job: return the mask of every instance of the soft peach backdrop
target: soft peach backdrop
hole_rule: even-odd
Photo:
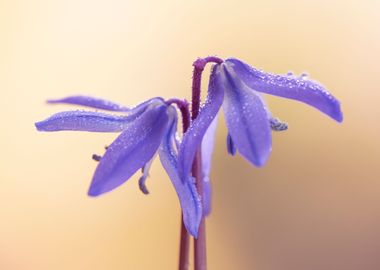
[[[272,97],[267,99],[273,113],[290,124],[289,132],[274,135],[273,153],[266,167],[259,169],[252,167],[240,157],[227,157],[225,147],[225,127],[221,116],[213,165],[212,180],[214,185],[213,212],[208,222],[209,269],[310,270],[380,270],[380,148],[379,144],[380,92],[379,86],[380,40],[380,2],[375,0],[355,1],[177,1],[0,0],[0,123],[0,269],[76,270],[135,269],[176,269],[178,243],[179,209],[175,193],[158,161],[154,164],[148,184],[152,195],[145,196],[137,189],[137,175],[116,191],[96,199],[88,198],[86,194],[96,163],[90,159],[93,153],[99,153],[115,138],[116,134],[63,133],[45,134],[36,132],[33,123],[70,106],[46,106],[43,100],[79,93],[103,97],[129,105],[157,95],[168,98],[174,96],[190,97],[191,63],[196,57],[214,54],[223,57],[234,56],[263,69],[278,73],[307,71],[326,86],[341,100],[346,121],[340,126],[315,110],[299,103]]]

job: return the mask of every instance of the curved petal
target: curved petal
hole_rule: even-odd
[[[167,128],[168,122],[167,105],[159,105],[149,109],[129,125],[109,147],[100,161],[93,178],[88,194],[91,196],[96,196],[112,190],[122,184],[132,176],[136,171],[144,166],[153,157],[159,146]]]
[[[220,75],[221,73],[221,65],[215,65],[212,70],[210,78],[208,94],[207,99],[204,105],[201,109],[198,116],[191,124],[187,132],[183,135],[183,140],[179,149],[178,162],[180,172],[182,176],[186,176],[190,173],[196,151],[201,144],[204,135],[209,126],[217,114],[222,104],[224,95],[223,88]]]
[[[136,106],[135,108],[131,109],[125,114],[117,116],[99,112],[81,111],[68,111],[55,114],[45,120],[36,123],[35,126],[40,131],[61,131],[65,130],[99,132],[122,132],[126,127],[128,125],[138,117],[151,105],[163,104],[162,98],[153,98]]]
[[[67,104],[71,104],[78,105],[95,108],[104,110],[115,111],[127,111],[130,109],[122,105],[106,100],[94,97],[79,95],[76,96],[71,96],[60,99],[55,99],[49,100],[46,102],[53,104],[57,104],[55,103],[62,104],[60,103]]]
[[[225,81],[225,99],[223,104],[223,108],[230,136],[239,152],[245,158],[256,166],[260,166],[264,165],[268,158],[271,150],[271,131],[269,121],[269,116],[264,104],[260,96],[246,86],[241,81],[227,65],[224,69]]]
[[[326,88],[317,82],[309,79],[305,76],[297,77],[293,75],[275,75],[258,70],[239,60],[234,58],[230,58],[226,60],[227,65],[231,67],[242,81],[249,87],[257,91],[278,96],[300,101],[312,106],[339,122],[343,122],[343,116],[340,107],[340,102],[327,91]]]
[[[67,111],[55,114],[45,120],[35,123],[37,130],[42,131],[61,131],[66,130],[79,131],[102,132],[119,132],[123,130],[128,124],[136,118],[136,115],[124,116],[118,116],[102,113],[97,112],[81,111]]]
[[[161,162],[167,173],[176,191],[182,210],[185,227],[192,236],[197,237],[199,225],[202,217],[202,207],[200,199],[196,189],[194,180],[189,173],[184,180],[180,177],[177,165],[177,155],[175,147],[175,134],[177,123],[176,117],[172,117],[171,125],[166,134],[159,149],[159,154]],[[175,114],[175,110],[172,114]]]
[[[214,147],[215,134],[217,125],[217,118],[216,116],[208,128],[203,138],[201,148],[202,175],[203,181],[203,194],[202,198],[203,210],[203,214],[206,216],[210,214],[211,208],[211,188],[210,177],[209,177],[211,169],[212,158]]]

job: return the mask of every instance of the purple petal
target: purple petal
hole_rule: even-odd
[[[212,158],[214,147],[215,134],[217,125],[217,118],[216,116],[208,128],[203,138],[201,148],[202,175],[203,181],[203,194],[202,198],[203,210],[203,214],[206,216],[210,214],[211,208],[211,188],[210,177],[209,177],[211,169]]]
[[[96,196],[112,190],[122,184],[132,176],[136,171],[144,166],[153,157],[159,146],[167,128],[168,122],[167,105],[158,105],[154,107],[146,110],[143,114],[130,124],[112,144],[108,148],[101,160],[95,172],[89,191],[89,196]]]
[[[340,107],[340,102],[334,97],[319,83],[308,79],[304,76],[297,77],[293,75],[275,75],[258,70],[239,60],[234,58],[226,59],[226,64],[232,68],[236,74],[246,85],[254,90],[265,93],[300,101],[312,106],[339,122],[343,122],[343,116]]]
[[[204,216],[208,216],[211,212],[211,207],[212,189],[212,185],[210,180],[208,177],[203,179],[204,180],[203,187],[203,196],[202,200],[203,208],[203,214]]]
[[[54,103],[73,104],[78,105],[95,108],[104,110],[115,111],[127,111],[130,109],[122,105],[106,100],[98,98],[87,96],[78,95],[76,96],[71,96],[60,99],[55,99],[46,101],[49,103],[56,104]]]
[[[61,131],[66,130],[79,131],[102,132],[119,132],[126,128],[129,123],[136,118],[136,115],[124,116],[119,116],[111,115],[103,113],[96,112],[80,111],[68,111],[55,114],[45,120],[36,123],[35,125],[38,131]]]
[[[269,116],[262,100],[260,96],[246,86],[234,73],[228,66],[224,66],[225,84],[225,99],[223,104],[223,108],[228,129],[232,139],[238,150],[245,158],[256,166],[260,166],[264,165],[268,158],[271,150],[271,131],[269,121]]]
[[[176,191],[182,210],[185,227],[192,236],[197,237],[199,225],[202,217],[202,205],[195,186],[194,180],[189,174],[183,179],[180,177],[177,165],[177,155],[175,147],[175,133],[177,125],[176,117],[172,117],[171,125],[166,134],[159,149],[159,154],[161,162],[167,173]],[[176,114],[176,112],[172,110],[171,115]]]
[[[184,134],[183,139],[179,151],[178,160],[180,173],[184,176],[189,174],[191,170],[192,164],[197,150],[201,144],[203,136],[218,112],[222,104],[224,95],[223,88],[220,75],[221,71],[221,65],[215,65],[212,70],[210,78],[208,94],[207,99],[204,105],[200,111],[198,117],[192,122],[188,131]]]
[[[65,130],[99,132],[122,132],[126,127],[128,125],[143,113],[150,104],[163,104],[162,99],[158,98],[153,98],[131,109],[125,114],[117,116],[99,112],[79,111],[71,111],[61,112],[53,115],[44,121],[38,122],[35,125],[39,131],[61,131]]]

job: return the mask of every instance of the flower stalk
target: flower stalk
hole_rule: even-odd
[[[192,111],[191,118],[193,122],[196,119],[199,113],[200,107],[201,81],[203,71],[206,65],[211,62],[219,64],[223,62],[223,60],[217,57],[211,56],[205,58],[198,58],[193,64],[194,68],[193,70],[192,93]],[[206,239],[206,235],[205,218],[203,214],[202,217],[198,232],[198,237],[194,241],[194,270],[207,270],[207,260]],[[203,184],[201,162],[201,150],[199,146],[193,163],[192,172],[194,178],[195,176],[198,194],[204,194],[203,191]],[[201,196],[201,201],[203,200],[202,195]]]

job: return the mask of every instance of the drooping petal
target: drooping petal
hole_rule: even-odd
[[[163,103],[161,98],[153,98],[129,110],[126,114],[120,115],[112,115],[100,112],[80,111],[68,111],[55,114],[45,120],[35,123],[36,126],[39,131],[61,131],[65,130],[99,132],[122,132],[126,127],[128,125],[138,117],[152,104],[161,104]]]
[[[130,124],[108,148],[96,169],[88,194],[91,196],[96,196],[112,190],[122,184],[132,176],[136,171],[144,166],[153,157],[159,146],[167,128],[168,123],[167,106],[163,104],[146,110],[143,114]]]
[[[202,167],[203,189],[202,203],[203,205],[203,214],[206,216],[210,214],[211,208],[211,191],[210,174],[211,168],[212,158],[214,147],[215,134],[217,125],[217,118],[216,116],[208,128],[203,138],[201,146],[201,153],[202,153],[201,157]]]
[[[224,65],[225,99],[223,104],[223,108],[228,129],[232,139],[240,154],[256,166],[260,166],[264,165],[268,158],[271,150],[271,132],[268,113],[264,103],[259,95],[247,87],[236,75],[232,69]]]
[[[300,101],[312,106],[339,122],[343,122],[343,116],[340,107],[340,102],[328,92],[324,86],[317,82],[309,79],[305,76],[298,77],[291,74],[287,75],[277,75],[264,72],[254,68],[239,60],[234,58],[230,58],[225,61],[228,66],[232,67],[237,75],[246,85],[254,90],[265,93]]]
[[[179,151],[178,159],[179,165],[179,169],[182,176],[186,176],[190,173],[195,154],[197,150],[201,144],[203,136],[218,112],[222,104],[224,95],[222,82],[220,77],[221,69],[221,65],[215,65],[212,70],[210,78],[208,94],[207,99],[204,105],[201,109],[197,118],[192,122],[188,131],[184,134],[183,139]]]
[[[182,210],[184,223],[188,231],[192,236],[197,237],[199,225],[202,217],[202,205],[196,189],[194,179],[188,174],[183,180],[179,175],[177,159],[177,152],[175,148],[175,134],[177,123],[176,117],[171,117],[171,124],[163,140],[159,149],[159,154],[161,162],[169,177],[176,191]],[[172,115],[176,113],[172,111]]]
[[[237,150],[233,141],[230,134],[228,132],[226,140],[228,154],[232,155],[233,156],[235,155]]]
[[[130,109],[129,108],[111,101],[89,96],[78,95],[76,96],[71,96],[60,99],[53,99],[46,101],[49,103],[54,104],[58,103],[59,104],[71,104],[89,107],[105,110],[114,111],[127,111]]]
[[[136,115],[124,116],[120,116],[112,115],[104,113],[97,112],[81,111],[68,111],[55,114],[45,120],[36,123],[35,125],[38,131],[60,131],[67,130],[78,131],[101,132],[119,132],[123,130],[128,124],[136,118]]]

